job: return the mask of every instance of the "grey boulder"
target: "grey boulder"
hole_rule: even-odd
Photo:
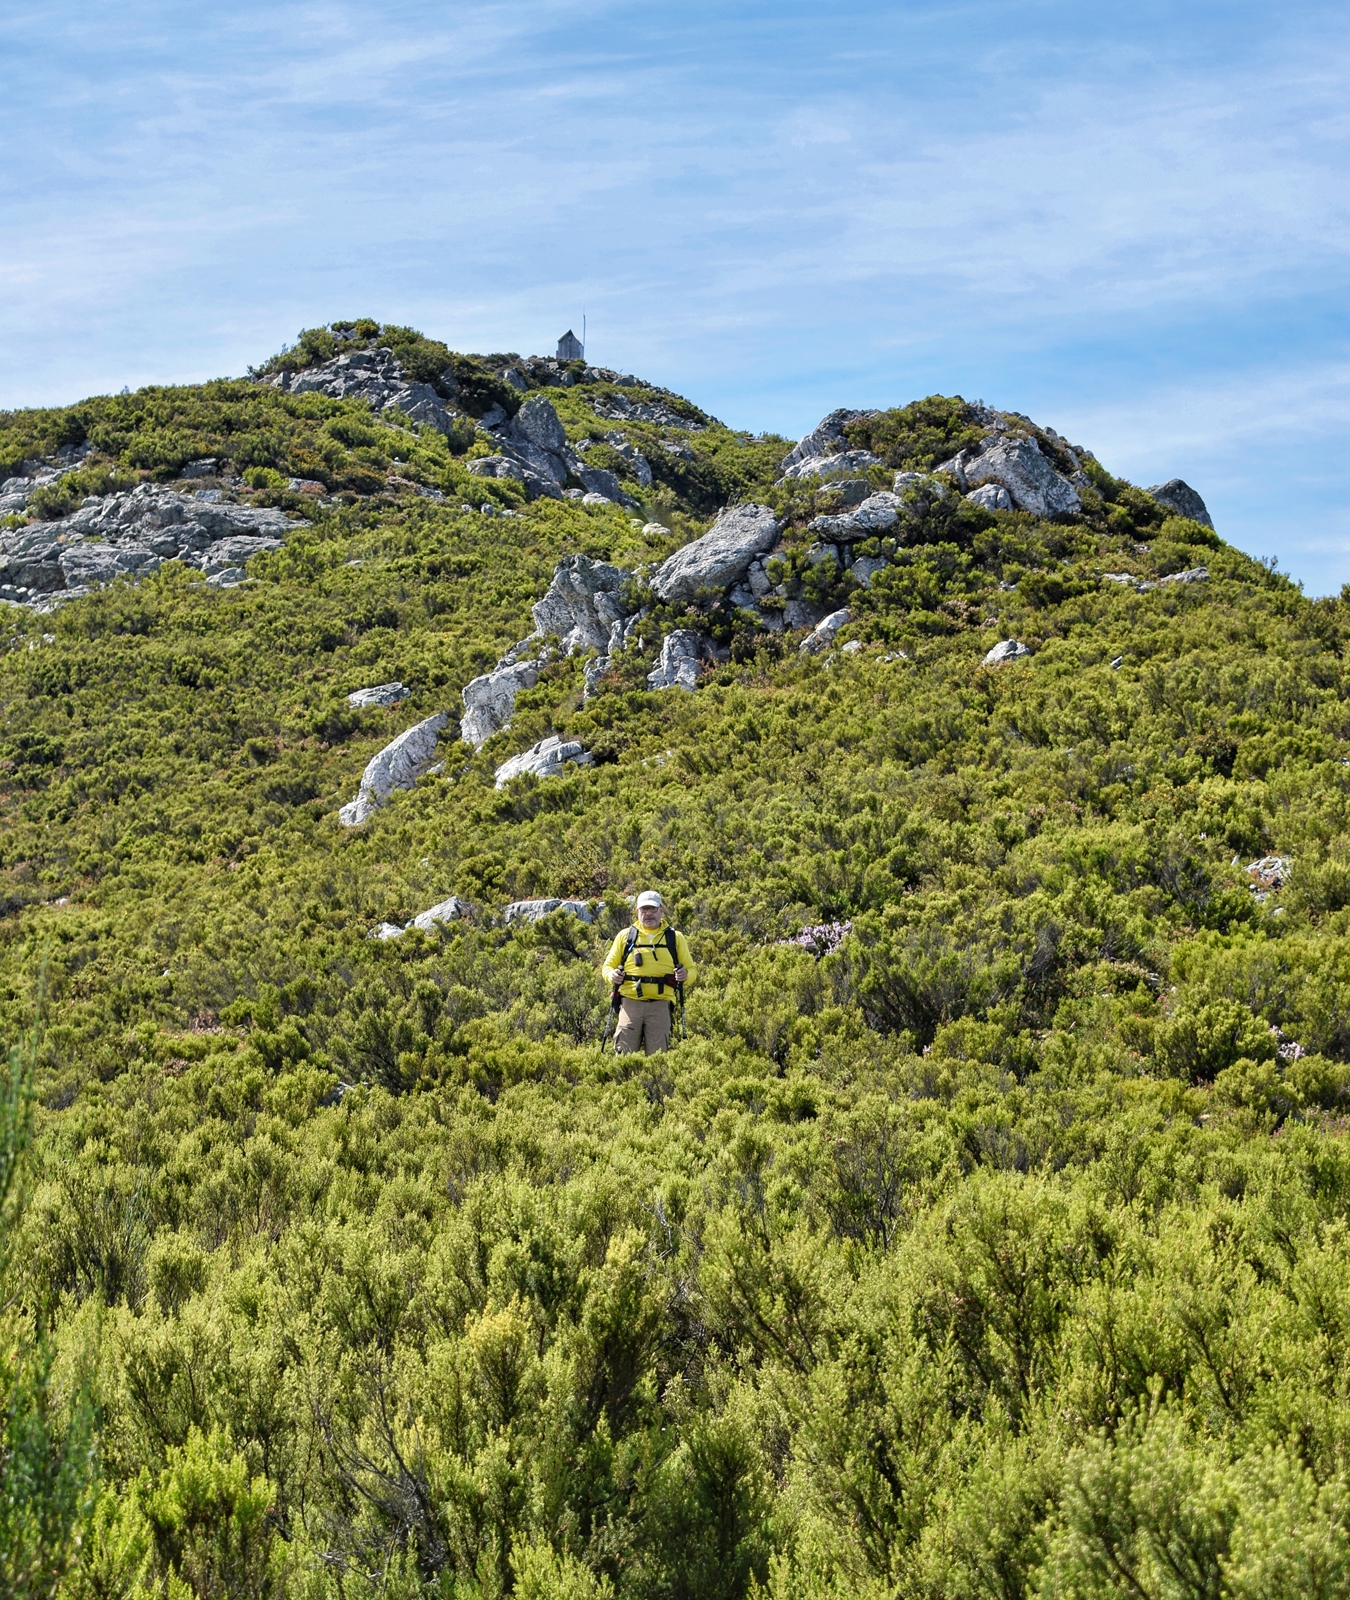
[[[870,496],[854,509],[842,514],[819,516],[810,523],[811,531],[825,534],[834,541],[852,542],[882,535],[894,529],[902,504],[901,498],[891,491],[880,491]]]
[[[868,451],[859,449],[847,451],[836,455],[809,457],[793,464],[781,477],[779,483],[802,480],[813,477],[823,480],[848,479],[880,463],[880,458]]]
[[[780,471],[785,477],[792,478],[808,475],[795,470],[806,462],[839,455],[846,450],[845,428],[848,424],[875,415],[875,411],[838,409],[831,412],[794,446],[780,464]]]
[[[558,735],[551,735],[537,743],[528,750],[510,759],[497,768],[495,774],[495,787],[500,790],[513,779],[529,774],[541,779],[563,775],[569,765],[580,767],[593,765],[593,758],[579,741],[563,741]]]
[[[377,686],[361,689],[348,694],[347,703],[352,708],[361,709],[373,706],[391,707],[409,696],[411,692],[400,682],[395,681]]]
[[[853,620],[852,612],[846,606],[830,614],[820,621],[799,647],[802,653],[817,654],[830,646],[839,632]]]
[[[563,910],[587,924],[594,923],[595,916],[588,902],[577,899],[541,898],[514,902],[505,907],[502,916],[507,924],[522,922],[531,924],[556,911]]]
[[[461,739],[477,748],[508,724],[513,713],[516,694],[521,690],[533,687],[538,680],[539,661],[525,660],[496,669],[471,681],[461,692],[466,711],[461,723]]]
[[[1007,489],[1000,483],[991,482],[982,485],[965,496],[966,500],[990,511],[1010,511],[1014,509],[1013,500]]]
[[[864,478],[831,478],[827,488],[822,491],[830,496],[831,503],[837,502],[842,509],[850,510],[856,507],[873,495],[876,491],[870,481]]]
[[[1031,656],[1030,650],[1021,642],[1013,640],[1006,640],[998,643],[985,654],[982,664],[987,667],[994,667]]]
[[[989,435],[978,446],[964,449],[937,469],[954,477],[964,493],[987,483],[999,484],[1007,491],[1015,508],[1039,516],[1067,515],[1082,511],[1078,492],[1041,452],[1035,438]]]
[[[875,557],[858,557],[850,569],[855,579],[865,588],[870,588],[872,580],[878,572],[884,569],[887,564],[884,559]]]
[[[553,455],[561,456],[568,448],[565,431],[554,406],[542,395],[536,393],[524,402],[505,432],[516,439]]]
[[[623,605],[622,590],[633,574],[610,563],[575,554],[559,560],[547,592],[531,609],[537,635],[557,634],[567,655],[579,649],[593,649],[603,654],[613,647],[615,626],[621,626],[628,613]]]
[[[652,591],[662,600],[692,599],[700,589],[728,587],[745,575],[755,557],[768,552],[777,541],[781,525],[771,508],[751,502],[723,510],[708,533],[671,555],[657,570],[652,580]]]
[[[629,498],[625,495],[615,474],[607,469],[587,467],[579,464],[573,469],[575,474],[585,486],[588,495],[600,495],[607,501],[620,504],[627,503]]]
[[[1175,478],[1162,484],[1154,486],[1147,491],[1154,499],[1179,515],[1213,529],[1214,523],[1200,494],[1182,480]]]
[[[753,561],[747,571],[745,581],[752,596],[757,600],[762,599],[769,594],[772,586],[767,570],[767,562],[761,557]]]
[[[677,687],[692,693],[696,689],[704,645],[703,636],[694,629],[676,629],[665,638],[657,665],[646,677],[651,690],[660,690]]]
[[[472,907],[470,903],[456,896],[451,896],[446,900],[437,904],[417,915],[409,926],[425,933],[430,933],[438,924],[448,924],[468,919],[472,916]]]
[[[241,534],[218,540],[210,545],[202,555],[200,563],[202,570],[211,573],[231,567],[241,566],[254,556],[281,548],[281,541],[273,537]]]
[[[360,825],[397,790],[409,788],[435,764],[438,735],[449,720],[447,713],[439,712],[414,725],[399,736],[371,759],[364,771],[356,799],[339,809],[339,821],[345,826]]]
[[[447,925],[469,919],[472,915],[472,905],[456,896],[451,897],[419,914],[406,926],[384,921],[366,937],[384,942],[401,937],[407,932],[414,930],[430,935],[441,925]]]
[[[472,475],[490,478],[504,479],[508,478],[523,482],[526,478],[526,470],[520,463],[504,455],[497,454],[473,459],[466,463],[466,470]]]

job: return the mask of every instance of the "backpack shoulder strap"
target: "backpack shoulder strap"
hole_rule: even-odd
[[[676,938],[676,931],[668,925],[665,935],[665,942],[674,967],[678,968],[680,964],[677,951]]]
[[[637,927],[633,927],[628,930],[626,939],[619,963],[619,970],[626,981],[628,977],[627,970],[627,963],[632,953],[638,937]],[[613,1011],[617,1014],[620,1003],[620,991],[621,985],[616,984],[613,989],[611,1003]],[[641,990],[639,980],[639,995]]]

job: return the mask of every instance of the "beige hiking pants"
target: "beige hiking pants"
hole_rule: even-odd
[[[618,1025],[615,1035],[615,1054],[635,1052],[640,1044],[644,1045],[646,1054],[650,1055],[668,1049],[671,1030],[671,1005],[665,1000],[637,1000],[625,998],[621,1002]]]

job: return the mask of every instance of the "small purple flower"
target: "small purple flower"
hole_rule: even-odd
[[[844,938],[852,931],[852,921],[842,921],[804,927],[796,936],[779,942],[780,946],[796,946],[804,949],[818,959],[836,951]]]
[[[1306,1053],[1305,1049],[1300,1043],[1293,1041],[1287,1041],[1277,1045],[1277,1053],[1284,1061],[1295,1061],[1302,1058]]]

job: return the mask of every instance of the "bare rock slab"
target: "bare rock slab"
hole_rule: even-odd
[[[447,713],[438,712],[408,729],[371,759],[363,774],[357,797],[339,810],[339,821],[345,826],[358,826],[384,804],[395,790],[409,788],[435,764],[438,736],[449,720]]]
[[[516,694],[523,689],[532,688],[538,680],[539,663],[533,659],[498,668],[471,681],[461,692],[466,711],[461,723],[461,739],[477,748],[508,724],[514,708]]]
[[[512,758],[497,768],[495,775],[495,787],[500,790],[513,779],[530,773],[540,779],[563,775],[569,766],[583,767],[593,765],[593,758],[579,741],[563,741],[558,735],[550,735],[519,755]]]
[[[585,924],[594,923],[595,915],[587,901],[574,899],[540,898],[514,902],[504,907],[503,920],[509,924],[520,922],[533,923],[558,910],[563,910],[575,916]]]
[[[692,599],[701,589],[726,588],[743,578],[756,557],[769,551],[777,541],[781,524],[770,508],[752,502],[725,509],[708,532],[672,555],[656,570],[651,587],[660,600]]]
[[[871,495],[855,508],[845,513],[817,517],[810,524],[811,531],[824,534],[834,542],[852,542],[878,536],[893,531],[902,507],[901,497],[890,491],[880,491]]]
[[[1154,499],[1179,515],[1213,529],[1214,523],[1200,494],[1178,477],[1161,484],[1154,486],[1147,491]]]
[[[1031,651],[1023,643],[1013,640],[1003,640],[990,649],[984,657],[982,664],[987,667],[996,667],[1014,661],[1030,657]]]
[[[411,692],[400,682],[397,681],[354,691],[346,696],[348,705],[355,709],[363,709],[372,706],[391,707],[409,696]]]

